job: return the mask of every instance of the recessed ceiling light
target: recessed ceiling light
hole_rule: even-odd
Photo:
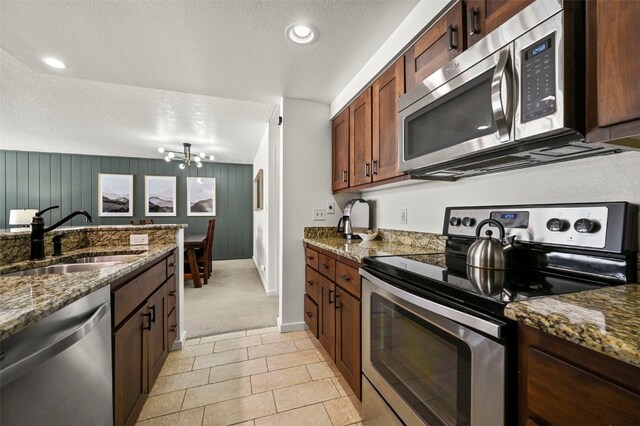
[[[49,57],[45,57],[41,59],[43,62],[51,67],[59,69],[63,69],[67,67],[66,66],[61,60],[55,58]]]
[[[317,30],[310,24],[295,23],[288,26],[285,32],[287,38],[292,41],[299,44],[308,44],[312,42],[317,39]]]

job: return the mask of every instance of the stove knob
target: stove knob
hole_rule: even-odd
[[[579,233],[592,233],[596,232],[599,228],[599,224],[595,221],[587,218],[582,218],[577,220],[574,224],[574,229]]]
[[[451,217],[449,221],[450,225],[453,226],[458,226],[462,223],[461,222],[460,218],[456,217]]]
[[[563,232],[567,231],[570,227],[570,223],[567,220],[558,218],[553,218],[548,221],[546,225],[547,229],[553,232]]]
[[[475,225],[475,219],[470,217],[464,217],[462,220],[462,225],[466,227],[471,227]]]

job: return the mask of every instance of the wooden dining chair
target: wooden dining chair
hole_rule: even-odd
[[[198,268],[197,272],[202,279],[204,285],[208,284],[208,280],[212,274],[212,249],[216,218],[209,220],[204,248],[195,251],[196,261]],[[185,274],[185,279],[190,279],[194,271],[190,271]],[[185,267],[189,267],[189,263],[187,258],[185,258]]]

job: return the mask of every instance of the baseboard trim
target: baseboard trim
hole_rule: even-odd
[[[185,346],[187,333],[185,329],[179,338],[174,342],[172,346],[171,351],[181,350]]]
[[[307,323],[302,322],[294,323],[281,324],[278,318],[278,326],[280,330],[280,332],[287,332],[304,330],[308,328],[306,324]]]
[[[266,295],[269,296],[274,296],[278,295],[278,291],[276,290],[272,291],[268,290],[264,277],[261,272],[259,266],[255,257],[251,257],[257,270],[264,289]]]

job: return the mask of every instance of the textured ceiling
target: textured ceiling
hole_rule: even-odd
[[[275,104],[283,96],[330,103],[418,2],[377,0],[273,1],[242,0],[224,1],[55,1],[14,1],[0,0],[0,47],[7,52],[2,54],[2,100],[1,135],[11,143],[24,145],[48,143],[52,150],[69,151],[84,147],[84,153],[149,156],[148,150],[160,141],[203,143],[208,147],[221,141],[219,159],[226,161],[252,162],[262,134],[257,123],[266,125]],[[307,46],[294,45],[285,38],[284,30],[290,23],[303,21],[313,24],[320,32],[318,40]],[[62,59],[68,65],[66,70],[52,70],[39,60],[45,55]]]

